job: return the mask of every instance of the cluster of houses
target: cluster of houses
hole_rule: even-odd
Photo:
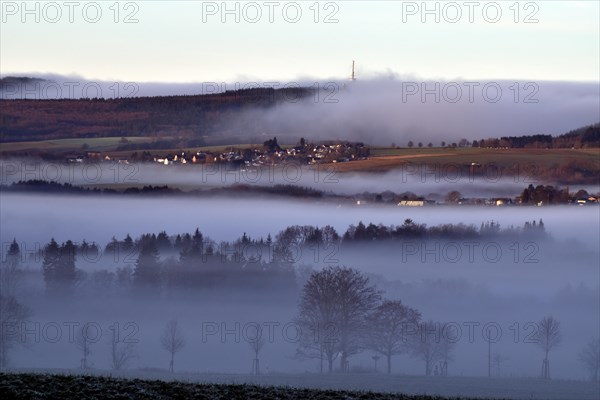
[[[404,199],[397,202],[397,207],[420,207],[438,205],[467,205],[490,206],[502,206],[523,205],[520,197],[514,198],[461,198],[456,201],[439,201],[428,199],[419,198],[415,199]],[[589,196],[574,198],[567,204],[584,206],[582,205],[600,205],[600,198],[590,194]],[[356,201],[356,205],[365,205],[371,203],[363,198]],[[537,206],[544,206],[548,205],[541,201],[535,204]]]
[[[456,202],[448,203],[450,202],[438,203],[433,200],[402,200],[396,205],[403,207],[416,207],[429,205],[444,204],[471,205],[500,206],[521,205],[523,204],[518,197],[513,199],[509,198],[502,198],[482,199],[478,198],[466,199],[460,199]],[[583,206],[584,205],[600,205],[600,199],[595,196],[590,196],[585,198],[577,198],[570,202],[570,204]],[[541,201],[535,204],[538,206],[543,206],[548,205]]]
[[[578,205],[590,205],[599,204],[600,202],[600,198],[595,196],[588,196],[586,197],[577,198],[574,202]]]
[[[163,157],[154,157],[154,162],[165,165],[182,164],[196,164],[225,163],[243,166],[253,166],[274,165],[292,161],[303,164],[334,163],[349,162],[368,158],[370,149],[362,143],[355,143],[345,142],[343,143],[313,144],[303,144],[292,147],[268,146],[241,149],[232,147],[222,152],[199,151],[190,153],[183,152],[176,154],[169,154]]]
[[[431,205],[449,204],[456,205],[474,205],[497,206],[502,206],[516,204],[513,200],[514,199],[502,198],[482,199],[478,198],[462,198],[454,202],[437,202],[434,200],[425,199],[411,200],[402,200],[397,203],[397,206],[402,207],[421,207]]]
[[[108,161],[115,161],[121,163],[128,163],[127,159],[117,159],[113,160],[109,155],[102,156],[102,153],[95,151],[89,151],[84,154],[76,155],[69,155],[65,158],[67,163],[73,163],[77,164],[82,163],[89,161],[89,162]]]
[[[164,154],[151,154],[144,151],[140,160],[138,152],[131,156],[138,161],[151,161],[163,165],[198,164],[209,164],[218,163],[238,165],[242,167],[271,165],[275,165],[291,161],[302,164],[339,163],[367,159],[370,154],[370,149],[362,143],[344,142],[328,142],[319,144],[305,143],[302,139],[301,144],[294,146],[278,146],[276,139],[267,141],[263,146],[240,148],[232,146],[220,152],[206,150],[202,151],[191,151],[171,152]],[[95,151],[89,151],[82,155],[70,155],[65,158],[67,163],[82,163],[90,161],[106,161],[124,163],[130,163],[127,158],[112,157]]]

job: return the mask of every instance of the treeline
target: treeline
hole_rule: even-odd
[[[321,374],[326,368],[329,373],[334,372],[333,363],[339,360],[339,372],[351,372],[350,357],[365,351],[375,352],[377,358],[385,358],[389,374],[392,370],[392,357],[399,355],[408,355],[423,362],[426,376],[435,375],[447,376],[449,365],[454,359],[455,348],[460,336],[456,323],[430,320],[425,320],[418,309],[407,306],[398,299],[385,299],[381,291],[361,272],[352,268],[333,266],[312,273],[303,287],[300,298],[297,322],[301,328],[302,335],[297,351],[298,358],[319,359]],[[542,349],[542,378],[550,379],[550,367],[549,354],[561,339],[560,321],[551,316],[547,316],[538,321],[530,342]],[[584,348],[582,362],[591,373],[590,378],[598,380],[598,352]],[[488,376],[491,377],[492,357],[488,349]],[[592,340],[591,345],[598,344]],[[318,334],[314,333],[317,326]]]
[[[307,198],[320,198],[326,196],[323,191],[316,189],[288,184],[278,184],[270,186],[266,186],[242,184],[238,184],[216,188],[204,189],[196,189],[185,191],[165,185],[158,186],[154,185],[147,185],[140,187],[129,187],[124,189],[100,188],[92,188],[74,185],[68,182],[62,183],[53,181],[37,180],[22,181],[14,182],[9,185],[0,185],[0,191],[11,192],[31,192],[40,193],[63,194],[121,195],[170,195],[193,196],[201,196],[237,193],[261,195],[262,194],[269,194],[292,197]]]
[[[165,185],[159,186],[147,185],[140,187],[130,187],[123,189],[101,188],[91,188],[52,181],[38,180],[17,181],[9,185],[0,185],[0,191],[7,192],[25,192],[58,194],[97,195],[145,195],[192,196],[201,197],[232,194],[255,195],[272,195],[299,198],[319,198],[336,199],[347,201],[347,196],[326,192],[313,188],[288,184],[279,184],[267,186],[240,184],[208,189],[196,189],[185,191]],[[513,201],[526,205],[535,205],[540,203],[544,205],[567,204],[585,200],[587,204],[597,204],[598,200],[596,196],[582,189],[575,192],[569,192],[568,188],[555,187],[551,185],[541,185],[535,186],[531,184]],[[424,196],[419,196],[411,192],[406,192],[399,194],[389,191],[379,193],[364,192],[354,195],[353,198],[377,204],[396,204],[402,200],[418,200],[425,201]],[[452,191],[446,195],[446,203],[455,203],[463,197],[458,191]],[[485,204],[486,199],[462,199],[470,204]],[[451,230],[457,231],[460,226],[452,226]]]
[[[250,291],[273,293],[280,290],[290,293],[296,293],[296,277],[292,263],[282,258],[275,246],[270,257],[263,257],[256,244],[253,248],[228,243],[216,244],[197,230],[193,235],[178,235],[174,242],[164,232],[157,234],[144,234],[134,241],[129,235],[122,241],[114,239],[103,249],[96,244],[84,241],[80,244],[75,244],[71,241],[59,244],[53,239],[40,250],[42,272],[47,293],[53,297],[66,297],[79,293],[93,296],[128,295],[145,295],[160,296],[166,294],[184,293],[181,289],[192,289],[200,294],[219,294],[231,289]],[[113,264],[117,268],[90,271],[75,266],[82,261],[88,266],[97,263],[101,266]]]
[[[585,148],[600,147],[600,123],[576,129],[564,134],[557,136],[537,134],[533,135],[513,136],[475,140],[471,143],[473,147],[489,147],[496,148],[500,147],[519,148]]]
[[[48,181],[35,179],[31,180],[14,182],[9,185],[0,185],[0,191],[11,192],[30,192],[41,193],[64,194],[104,194],[108,195],[119,194],[174,194],[185,193],[180,190],[175,188],[171,188],[166,185],[160,186],[147,185],[140,188],[134,187],[130,187],[122,190],[118,190],[109,188],[90,188],[71,184],[67,182],[61,183],[53,181]]]
[[[504,228],[497,222],[492,221],[482,222],[479,227],[472,224],[444,224],[429,226],[406,219],[401,225],[365,224],[361,221],[357,225],[351,224],[341,235],[333,226],[292,225],[277,233],[274,239],[269,233],[266,238],[253,238],[245,233],[236,240],[216,242],[203,234],[198,228],[192,233],[169,235],[165,232],[143,234],[134,240],[128,233],[121,241],[114,236],[102,249],[96,242],[89,243],[84,239],[80,244],[69,240],[63,244],[70,254],[82,256],[92,261],[102,252],[114,259],[118,256],[137,255],[147,248],[155,249],[158,257],[163,259],[175,255],[181,260],[196,256],[200,257],[218,255],[223,260],[246,262],[272,262],[292,264],[299,260],[293,253],[299,248],[352,245],[362,242],[376,242],[426,240],[456,240],[516,238],[523,235],[538,238],[548,237],[543,219],[527,221],[521,226],[511,226]],[[48,254],[54,259],[57,252],[57,244],[53,239],[39,251],[45,258]]]
[[[201,233],[198,228],[194,233],[168,235],[164,230],[157,234],[144,234],[135,240],[128,234],[122,241],[113,237],[103,250],[110,254],[117,252],[126,253],[139,250],[149,246],[156,249],[162,255],[178,254],[181,259],[186,259],[190,254],[194,256],[219,255],[228,260],[246,262],[273,262],[291,264],[299,261],[297,250],[304,248],[326,248],[330,246],[351,246],[361,242],[376,242],[426,240],[456,240],[516,238],[523,235],[532,238],[542,238],[547,236],[544,221],[526,221],[523,226],[502,228],[498,222],[488,221],[478,227],[472,224],[442,224],[429,227],[425,224],[419,224],[407,218],[402,225],[366,224],[360,222],[356,225],[351,224],[341,235],[333,226],[292,225],[277,233],[274,238],[269,233],[266,238],[253,238],[246,234],[231,242],[223,241],[218,243]]]
[[[540,239],[545,237],[545,227],[542,221],[527,222],[521,227],[512,227],[501,229],[497,222],[485,222],[478,228],[473,225],[457,224],[447,224],[428,227],[408,219],[401,225],[363,224],[352,225],[341,235],[331,226],[290,226],[281,231],[273,238],[269,235],[265,238],[252,238],[246,234],[231,242],[223,241],[218,243],[206,236],[197,228],[194,233],[169,235],[164,231],[157,234],[144,234],[134,240],[129,234],[122,241],[114,238],[103,248],[95,243],[67,241],[60,244],[53,239],[35,253],[30,253],[30,257],[42,260],[42,269],[47,290],[53,294],[72,294],[78,286],[93,285],[87,292],[108,294],[117,291],[125,293],[148,292],[159,294],[184,288],[193,289],[220,290],[224,288],[279,290],[286,287],[292,294],[297,287],[295,267],[305,261],[302,257],[303,251],[311,262],[329,264],[337,262],[334,258],[328,259],[327,255],[336,255],[337,251],[346,247],[351,249],[358,244],[391,243],[404,241],[510,239],[521,237]],[[84,261],[87,265],[96,263],[119,265],[116,271],[96,271],[86,284],[86,271],[76,267],[78,261]],[[311,257],[318,253],[325,256],[315,262]],[[18,253],[18,245],[15,239],[12,245]]]

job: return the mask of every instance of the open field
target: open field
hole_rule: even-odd
[[[221,153],[233,148],[242,150],[248,148],[262,148],[262,144],[258,144],[240,143],[241,144],[227,145],[201,146],[193,147],[164,148],[147,150],[153,154],[160,154],[164,155],[169,154],[175,154],[183,151],[187,153],[206,152]],[[127,158],[136,150],[120,150],[118,151],[108,151],[107,155],[114,158]],[[281,145],[282,148],[287,148],[292,146]]]
[[[67,152],[77,152],[82,153],[86,151],[97,151],[114,158],[122,157],[127,159],[133,152],[142,150],[116,150],[121,146],[129,144],[144,144],[163,139],[155,137],[125,137],[129,143],[121,143],[122,137],[105,137],[103,138],[83,138],[12,142],[0,143],[0,154],[9,155],[16,153],[28,152],[43,152],[56,155],[58,156]],[[201,152],[224,152],[233,147],[237,149],[256,148],[262,147],[262,144],[241,143],[232,145],[220,145],[187,147],[158,148],[147,150],[154,154],[160,154],[177,153],[183,151],[190,153]],[[293,146],[287,145],[281,145],[282,148],[288,148]]]
[[[335,165],[338,172],[360,172],[364,171],[377,172],[384,172],[398,167],[406,163],[448,165],[462,165],[476,163],[483,165],[495,165],[502,168],[507,168],[517,165],[525,167],[534,165],[540,168],[546,168],[564,165],[572,161],[587,163],[594,166],[596,170],[600,169],[600,148],[586,149],[520,149],[510,148],[506,149],[486,148],[424,148],[420,149],[402,148],[398,149],[388,148],[373,148],[371,152],[371,159],[339,164]]]
[[[120,143],[122,137],[106,137],[102,138],[85,138],[63,139],[36,141],[16,142],[0,143],[0,153],[22,152],[29,151],[61,152],[70,151],[76,152],[93,151],[98,151],[105,152],[113,150],[124,143]],[[148,137],[125,137],[131,143],[147,143],[156,139]]]

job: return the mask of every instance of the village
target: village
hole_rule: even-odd
[[[193,150],[175,150],[135,151],[131,153],[129,157],[119,156],[110,153],[104,154],[98,151],[88,151],[81,155],[69,155],[64,158],[67,163],[79,163],[103,161],[127,164],[134,162],[152,162],[167,166],[191,164],[225,164],[242,167],[249,167],[272,166],[292,162],[304,165],[309,165],[331,163],[341,163],[367,159],[370,155],[370,148],[361,142],[335,141],[327,141],[319,143],[309,143],[302,137],[298,144],[293,146],[286,145],[280,146],[275,137],[266,141],[261,145],[243,145],[221,146],[222,151],[213,150],[209,148]]]
[[[370,152],[369,148],[362,143],[340,142],[331,142],[320,144],[307,143],[303,138],[297,146],[279,146],[275,137],[267,141],[261,146],[240,148],[235,146],[227,147],[223,152],[200,151],[175,154],[171,153],[163,156],[153,157],[152,161],[164,165],[185,164],[189,163],[200,164],[223,163],[240,166],[255,167],[269,165],[276,165],[289,162],[296,162],[302,164],[335,163],[347,162],[366,159]]]

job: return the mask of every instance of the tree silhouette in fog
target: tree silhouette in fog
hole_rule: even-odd
[[[93,342],[90,337],[89,329],[91,325],[90,324],[86,324],[79,329],[75,337],[75,343],[81,352],[80,367],[85,370],[91,368],[89,358],[91,354],[91,346]]]
[[[161,277],[159,254],[156,246],[153,241],[149,241],[142,245],[133,273],[133,286],[140,292],[145,292],[160,289]]]
[[[6,258],[0,267],[0,371],[9,365],[9,353],[12,348],[18,345],[26,345],[30,336],[21,334],[21,330],[26,319],[30,317],[32,313],[30,308],[20,302],[17,298],[18,291],[23,272],[20,267],[21,263],[21,251],[16,239],[13,239],[6,254]]]
[[[542,370],[541,375],[543,379],[550,379],[550,364],[548,356],[550,351],[561,342],[560,322],[550,315],[542,319],[538,324],[534,337],[534,341],[544,352],[544,358],[542,364]]]
[[[181,330],[176,320],[172,320],[167,323],[165,327],[162,335],[160,339],[161,344],[164,349],[169,352],[170,356],[170,360],[169,369],[172,374],[174,371],[174,366],[175,354],[182,350],[185,345],[185,339]]]
[[[590,380],[595,381],[600,380],[600,338],[594,338],[589,341],[579,354],[579,360],[587,370],[589,372]]]
[[[9,365],[9,353],[12,348],[18,345],[25,345],[28,339],[28,335],[21,334],[20,329],[22,329],[24,323],[32,314],[30,308],[20,303],[14,295],[6,295],[0,291],[0,326],[2,330],[0,336],[0,371]]]
[[[110,361],[112,370],[120,370],[125,368],[131,360],[137,357],[137,352],[136,354],[134,343],[126,342],[120,339],[119,326],[118,324],[113,324],[109,329],[111,330],[110,341],[110,345],[111,357]]]
[[[14,238],[7,251],[5,260],[2,263],[0,273],[0,292],[5,296],[16,296],[19,282],[22,275],[21,264],[21,254],[19,245]]]
[[[421,316],[417,310],[407,307],[398,300],[385,300],[368,316],[367,321],[369,328],[367,336],[367,347],[386,358],[387,362],[387,373],[391,374],[391,362],[392,356],[405,353],[410,350],[409,343],[407,336],[410,331],[418,326]]]
[[[257,332],[257,336],[248,341],[249,344],[254,354],[254,357],[252,365],[252,373],[255,375],[260,375],[259,355],[266,342],[264,338],[261,333],[260,328]]]
[[[322,271],[313,272],[305,284],[301,295],[298,320],[304,337],[300,342],[299,353],[309,357],[319,357],[322,363],[325,358],[328,363],[328,371],[332,372],[334,359],[339,356],[340,360],[340,368],[342,372],[348,372],[348,358],[362,351],[365,334],[367,330],[367,320],[366,316],[376,308],[381,298],[380,293],[370,284],[369,279],[353,268],[337,267],[326,267]]]
[[[53,295],[64,294],[70,294],[74,288],[77,276],[77,272],[75,267],[77,248],[70,239],[59,247],[58,243],[52,238],[50,242],[44,247],[44,256],[42,268],[47,291]]]
[[[431,376],[434,366],[437,368],[436,363],[441,362],[441,369],[442,375],[447,374],[447,363],[452,360],[451,353],[455,344],[451,339],[447,328],[450,324],[442,324],[430,320],[419,324],[416,332],[407,336],[410,343],[412,356],[421,359],[425,364],[425,376]]]
[[[195,231],[193,237],[187,234],[182,241],[181,245],[180,256],[180,262],[183,263],[189,262],[194,263],[200,262],[203,254],[204,244],[204,237],[197,227]]]

